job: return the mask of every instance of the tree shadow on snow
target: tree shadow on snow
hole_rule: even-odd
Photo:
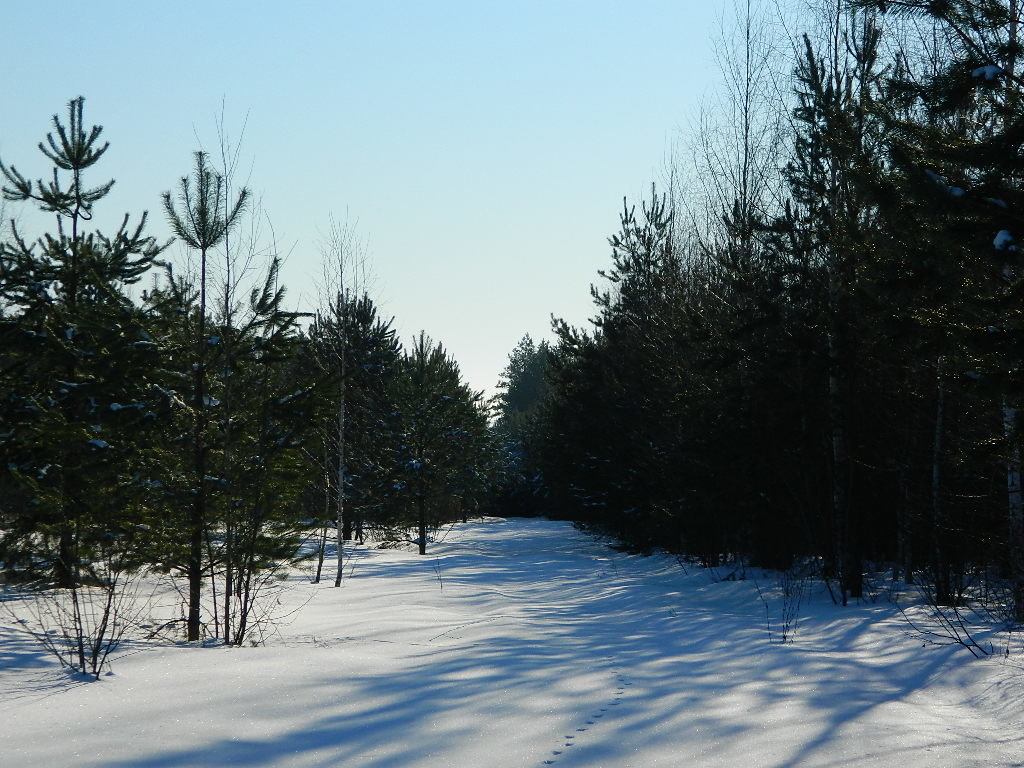
[[[491,608],[471,623],[453,627],[410,652],[411,662],[387,674],[325,670],[312,691],[307,681],[276,686],[274,694],[305,702],[309,721],[281,735],[241,740],[220,733],[204,743],[109,765],[160,768],[221,764],[255,766],[282,764],[398,768],[414,764],[445,764],[455,745],[488,742],[507,718],[529,725],[517,736],[520,753],[493,755],[489,765],[572,764],[644,765],[643,753],[660,754],[682,743],[678,765],[702,765],[701,755],[715,754],[715,764],[736,764],[740,757],[759,765],[843,764],[831,751],[847,728],[867,726],[929,684],[949,657],[948,648],[912,653],[900,642],[879,652],[871,636],[875,623],[893,612],[881,606],[859,611],[808,610],[803,631],[814,640],[774,646],[767,642],[761,605],[747,584],[711,584],[703,574],[684,575],[670,558],[647,558],[613,551],[564,525],[534,519],[499,524],[476,524],[428,556],[378,562],[368,556],[359,563],[358,578],[421,578],[432,571],[449,600],[473,599]],[[912,749],[927,748],[929,735],[906,747],[897,737],[879,742],[872,759],[892,766]],[[933,745],[946,749],[969,748],[972,738],[951,732]],[[769,751],[751,757],[750,746],[761,739]]]

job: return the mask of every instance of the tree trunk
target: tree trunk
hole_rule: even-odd
[[[200,640],[201,595],[202,585],[202,552],[206,502],[205,495],[205,452],[200,445],[196,452],[196,490],[189,521],[189,552],[187,564],[188,595],[187,641]]]
[[[426,545],[427,531],[425,505],[425,498],[422,492],[417,495],[418,515],[419,551],[420,555],[426,555]]]
[[[337,572],[334,587],[340,587],[343,578],[345,529],[344,500],[345,476],[345,413],[346,399],[345,364],[346,350],[344,341],[342,341],[340,350],[341,360],[341,383],[339,395],[337,422],[337,511]]]
[[[945,393],[942,375],[942,359],[937,360],[936,405],[933,439],[931,485],[932,507],[932,531],[933,563],[935,586],[935,601],[937,605],[952,605],[954,600],[949,568],[946,560],[942,537],[944,526],[944,506],[942,502],[942,468],[945,403]]]
[[[322,575],[322,569],[325,558],[328,527],[327,522],[329,520],[331,503],[330,494],[330,477],[329,456],[327,446],[325,441],[324,446],[324,509],[323,522],[318,549],[317,564],[315,575],[313,583],[320,583]]]
[[[191,642],[200,640],[203,535],[205,530],[206,504],[205,386],[205,346],[206,274],[207,253],[204,249],[200,254],[200,299],[196,362],[194,377],[195,394],[194,405],[195,412],[193,425],[194,433],[195,494],[189,521],[189,552],[187,564],[188,594],[187,640]]]
[[[321,582],[322,571],[325,555],[327,535],[328,528],[325,525],[321,530],[317,556],[317,564],[314,578],[312,583],[317,584]]]
[[[224,627],[223,638],[225,643],[229,643],[231,638],[232,597],[236,575],[234,566],[236,557],[235,549],[234,502],[234,494],[228,491],[225,495],[223,508],[224,520],[224,586],[223,605]],[[231,428],[234,402],[230,391],[232,376],[225,376],[223,404],[224,410],[223,425],[223,478],[233,478],[233,448]],[[225,295],[225,318],[223,339],[230,339],[232,331],[227,289]],[[221,341],[225,346],[225,365],[231,365],[230,342]],[[215,593],[212,600],[216,603]]]
[[[828,405],[832,460],[831,497],[833,528],[834,564],[838,570],[842,606],[847,605],[848,598],[861,598],[863,593],[863,578],[854,538],[854,531],[850,512],[847,486],[850,474],[849,458],[846,441],[843,374],[845,367],[842,362],[841,343],[835,327],[838,322],[835,318],[828,337],[829,366],[828,383]],[[833,313],[840,311],[833,306]],[[833,286],[833,293],[838,291]]]
[[[1016,622],[1024,624],[1024,497],[1022,497],[1021,452],[1018,411],[1004,400],[1003,405],[1004,436],[1007,442],[1007,482],[1009,555],[1014,605],[1013,614]],[[1009,33],[1008,55],[1005,69],[1008,74],[1007,100],[1015,107],[1019,106],[1020,91],[1016,84],[1019,37],[1019,25],[1020,5],[1019,0],[1010,0],[1008,9]],[[1014,267],[1008,264],[1003,269],[1008,279],[1017,273]]]
[[[58,545],[58,556],[55,566],[55,582],[57,587],[63,589],[74,589],[78,587],[77,566],[77,559],[75,549],[75,535],[71,528],[72,522],[66,519],[61,528]]]
[[[1004,433],[1007,443],[1007,459],[1006,466],[1007,488],[1008,530],[1009,542],[1008,551],[1014,603],[1014,618],[1016,622],[1024,622],[1024,495],[1022,491],[1021,450],[1018,429],[1018,411],[1003,402],[1003,419]]]
[[[233,560],[234,556],[233,540],[233,530],[230,515],[225,524],[225,549],[224,600],[223,604],[224,622],[224,632],[223,637],[226,644],[230,641],[231,621],[231,597],[234,586],[234,579]]]
[[[901,572],[903,582],[908,585],[914,584],[910,493],[906,469],[900,472],[900,487],[902,502],[898,510],[897,529],[897,566]]]

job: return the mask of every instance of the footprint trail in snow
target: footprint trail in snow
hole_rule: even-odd
[[[616,712],[612,708],[620,705],[627,690],[632,683],[625,675],[613,657],[605,657],[610,666],[610,672],[614,675],[616,686],[612,694],[603,706],[597,707],[581,726],[576,728],[574,733],[564,734],[562,746],[551,751],[550,756],[542,761],[542,765],[556,765],[559,757],[566,753],[568,749],[585,742],[591,727],[598,725],[605,716]]]

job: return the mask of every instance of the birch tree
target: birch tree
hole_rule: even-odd
[[[351,537],[345,506],[348,454],[347,413],[350,387],[353,316],[358,300],[366,297],[367,281],[367,267],[364,246],[358,237],[354,226],[347,221],[341,224],[332,218],[322,251],[324,279],[321,306],[316,319],[319,363],[334,385],[332,428],[324,433],[325,454],[329,454],[333,473],[328,473],[324,493],[330,495],[332,479],[336,536],[336,570],[334,586],[341,587],[345,563],[344,542]]]

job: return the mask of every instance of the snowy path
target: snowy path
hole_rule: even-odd
[[[881,604],[842,611],[817,598],[809,607],[795,644],[767,643],[763,608],[750,581],[714,583],[703,570],[684,572],[673,559],[615,553],[564,524],[537,520],[485,521],[455,527],[427,558],[400,551],[361,551],[342,590],[295,581],[280,592],[284,604],[304,604],[264,647],[241,649],[170,646],[142,649],[115,660],[115,675],[97,684],[70,685],[0,618],[0,765],[11,768],[52,766],[162,768],[217,765],[502,768],[612,766],[1003,766],[1024,765],[1024,672],[1018,662],[975,661],[963,650],[928,647],[908,637],[892,606]]]

